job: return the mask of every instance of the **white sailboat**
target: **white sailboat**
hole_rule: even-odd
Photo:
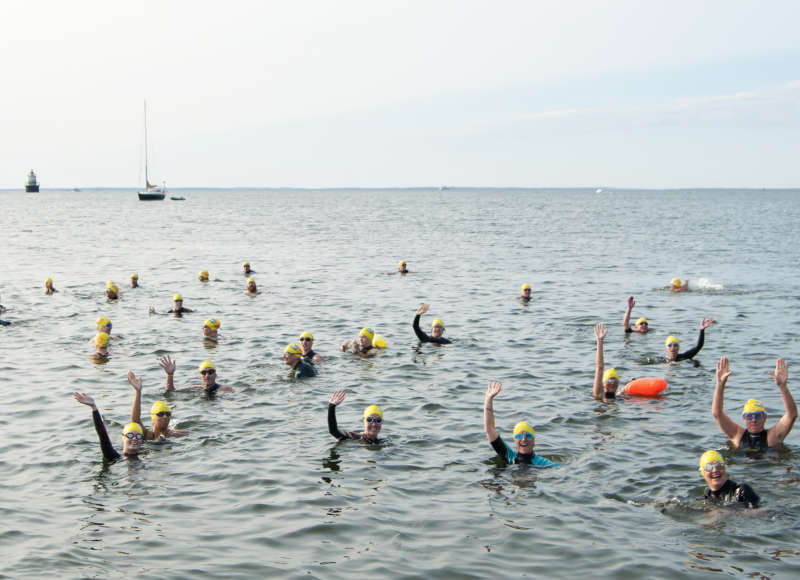
[[[144,132],[145,154],[145,191],[138,191],[138,196],[139,200],[165,200],[166,189],[165,185],[160,186],[154,185],[149,182],[148,163],[147,121],[147,115],[146,100],[144,103]]]

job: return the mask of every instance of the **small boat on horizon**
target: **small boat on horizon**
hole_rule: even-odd
[[[25,187],[25,192],[39,192],[39,184],[36,175],[32,169],[27,176]]]
[[[173,200],[178,201],[185,200],[185,197],[181,196],[171,196],[170,199]]]
[[[144,126],[145,168],[145,191],[138,191],[138,200],[164,200],[166,192],[165,182],[162,182],[162,186],[153,185],[149,182],[148,165],[148,153],[147,130],[147,115],[146,100],[144,103]]]

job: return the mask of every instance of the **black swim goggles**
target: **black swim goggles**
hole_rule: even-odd
[[[364,420],[368,423],[374,423],[381,424],[382,422],[382,418],[380,417],[368,417]]]

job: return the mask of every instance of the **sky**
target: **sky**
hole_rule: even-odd
[[[338,0],[334,1],[160,1],[2,0],[0,10],[0,188],[21,188],[28,170],[35,168],[43,187],[135,187],[143,185],[143,102],[147,100],[150,177],[171,187],[415,187],[430,186],[699,188],[704,187],[800,187],[800,36],[797,32],[796,1],[511,1],[507,2]]]

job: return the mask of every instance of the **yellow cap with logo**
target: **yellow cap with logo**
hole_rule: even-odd
[[[517,435],[519,433],[524,431],[532,434],[535,438],[535,431],[528,423],[524,421],[519,421],[515,426],[513,431],[513,435]]]
[[[602,378],[602,382],[604,383],[611,379],[619,380],[619,376],[617,372],[614,368],[609,368],[604,371]]]
[[[749,399],[745,404],[743,408],[742,413],[743,414],[751,412],[762,412],[766,413],[765,407],[762,401],[754,399]]]

